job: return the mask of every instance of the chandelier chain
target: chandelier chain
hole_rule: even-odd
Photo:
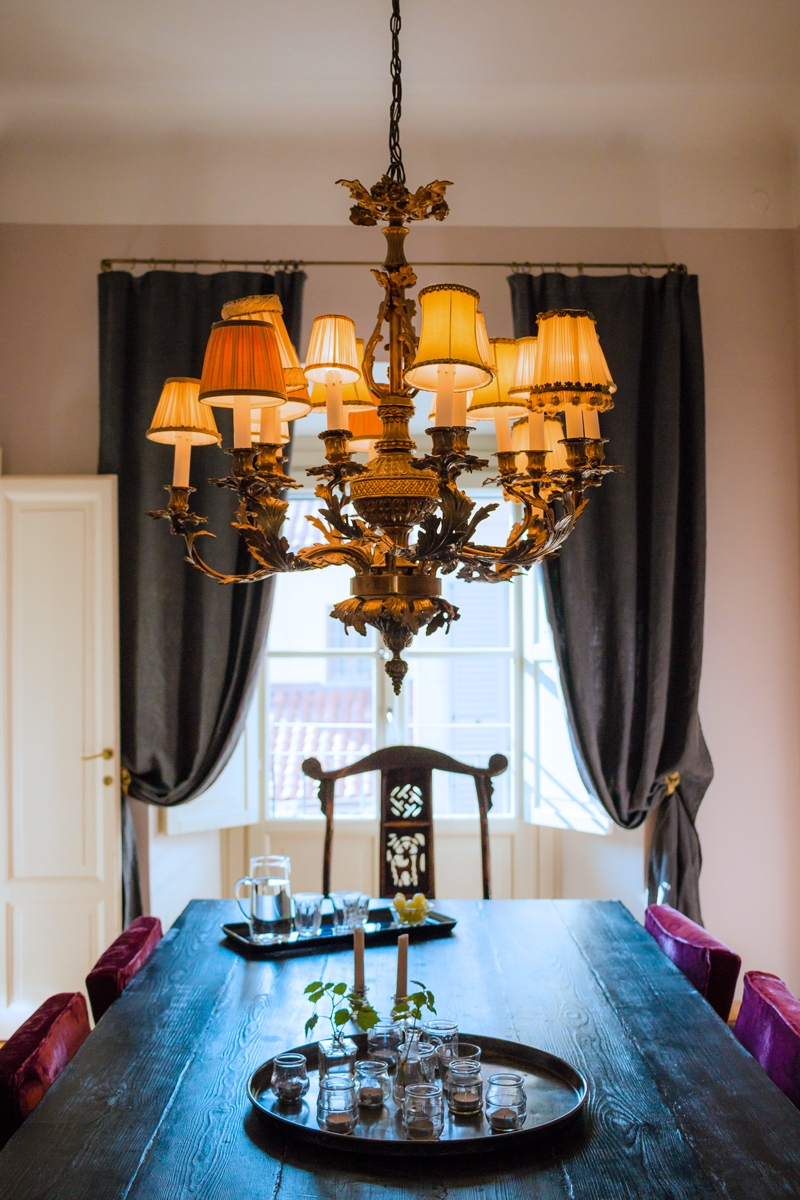
[[[402,86],[401,73],[402,67],[399,51],[399,35],[401,27],[400,0],[392,0],[392,14],[390,22],[392,41],[391,73],[392,81],[392,101],[390,111],[389,146],[390,154],[390,164],[387,172],[388,176],[396,182],[405,185],[406,177],[402,156],[399,126],[402,108]]]

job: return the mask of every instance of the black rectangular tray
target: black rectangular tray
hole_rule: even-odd
[[[342,931],[333,925],[333,914],[323,914],[321,930],[317,936],[301,938],[293,931],[286,940],[265,945],[254,943],[249,937],[249,926],[246,921],[224,924],[222,928],[233,948],[251,957],[276,959],[353,949],[353,930]],[[417,925],[400,925],[389,905],[369,909],[369,920],[364,926],[366,946],[394,945],[401,933],[408,933],[412,943],[450,936],[457,923],[455,919],[432,910],[428,912],[425,921]]]

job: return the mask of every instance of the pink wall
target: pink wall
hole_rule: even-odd
[[[699,276],[705,337],[708,413],[708,561],[705,653],[701,713],[717,774],[700,813],[699,827],[704,850],[702,894],[707,925],[741,952],[747,966],[775,971],[800,993],[800,737],[800,531],[798,519],[798,426],[796,259],[800,261],[800,234],[781,230],[445,228],[413,230],[408,249],[410,259],[683,261]],[[96,274],[101,256],[367,258],[382,254],[379,233],[342,227],[84,226],[0,225],[0,439],[7,473],[81,473],[95,470],[97,446]],[[347,311],[364,331],[373,319],[378,293],[365,268],[309,268],[305,312]],[[504,270],[420,270],[421,282],[452,278],[478,287],[493,335],[512,332]]]

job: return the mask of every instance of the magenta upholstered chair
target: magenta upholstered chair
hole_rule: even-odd
[[[0,1147],[4,1144],[36,1107],[49,1088],[83,1043],[90,1031],[86,1001],[82,993],[61,993],[51,997],[18,1029],[0,1049]]]
[[[645,914],[645,928],[657,942],[664,953],[669,957],[724,1021],[728,1020],[741,964],[740,957],[700,926],[668,905],[650,905]]]
[[[800,1109],[800,1002],[777,976],[763,972],[751,971],[745,973],[743,999],[734,1030],[736,1038],[756,1059],[774,1082],[796,1106]]]
[[[95,1023],[99,1020],[115,1000],[119,997],[136,974],[150,957],[162,936],[162,927],[159,919],[155,917],[139,917],[133,921],[102,955],[86,979],[86,985],[90,1000]]]

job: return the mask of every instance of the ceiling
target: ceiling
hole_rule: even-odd
[[[794,174],[800,119],[800,4],[793,0],[444,0],[403,0],[403,144],[411,183],[444,176],[459,182],[462,224],[651,224],[796,225]],[[0,4],[0,218],[15,220],[105,219],[175,219],[179,214],[168,194],[182,171],[184,218],[247,223],[254,215],[273,223],[338,223],[347,218],[331,180],[357,174],[370,184],[386,166],[390,0],[31,0],[3,0]]]

